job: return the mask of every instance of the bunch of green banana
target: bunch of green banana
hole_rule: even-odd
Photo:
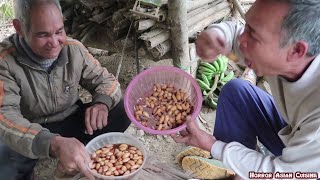
[[[235,72],[231,71],[227,74],[225,74],[227,71],[228,63],[229,59],[225,56],[220,55],[214,62],[210,63],[201,61],[198,67],[197,72],[197,79],[196,79],[203,93],[204,99],[205,99],[204,103],[210,107],[210,108],[215,109],[217,104],[218,98],[218,96],[213,92],[215,91],[217,87],[222,86],[224,85],[234,77],[234,73]]]

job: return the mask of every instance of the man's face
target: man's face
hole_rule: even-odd
[[[285,75],[287,66],[287,59],[288,49],[285,47],[281,48],[281,38],[282,34],[281,30],[282,22],[284,18],[287,14],[289,10],[289,6],[284,3],[277,3],[264,0],[257,0],[256,2],[248,12],[246,15],[246,26],[243,34],[239,37],[240,49],[243,54],[245,58],[245,62],[247,66],[253,69],[258,76],[267,75],[271,76],[276,75]]]
[[[30,17],[31,24],[30,27],[30,31],[25,34],[25,38],[28,44],[34,53],[42,58],[47,59],[57,58],[60,53],[64,43],[66,39],[66,34],[64,29],[63,18],[58,8],[52,4],[47,5],[43,5],[35,6],[32,10]]]

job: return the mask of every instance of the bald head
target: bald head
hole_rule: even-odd
[[[62,16],[62,12],[59,0],[14,0],[14,9],[15,19],[16,19],[21,23],[21,27],[24,32],[26,33],[30,31],[31,25],[31,18],[32,10],[36,8],[35,7],[46,5],[55,5],[60,12],[61,18]]]

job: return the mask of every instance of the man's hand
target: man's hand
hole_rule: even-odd
[[[199,34],[196,41],[196,51],[198,56],[200,57],[204,60],[211,61],[216,58],[219,54],[227,54],[230,52],[229,48],[226,47],[226,44],[224,40],[220,37],[219,36],[217,32],[213,30],[206,30]]]
[[[108,108],[105,104],[97,103],[99,104],[94,104],[94,105],[86,109],[85,116],[85,120],[86,132],[91,135],[92,135],[94,130],[95,132],[98,128],[100,130],[103,128],[107,126],[108,120]]]
[[[74,138],[67,138],[59,136],[57,136],[52,138],[51,142],[50,149],[53,155],[59,160],[58,169],[63,172],[67,174],[74,174],[74,172],[82,172],[87,178],[91,179],[95,179],[94,177],[89,170],[88,167],[90,160],[90,156],[85,149],[84,145],[81,142]]]
[[[211,135],[200,129],[197,125],[194,120],[193,121],[189,115],[187,118],[187,129],[179,133],[181,134],[179,135],[174,134],[170,136],[178,143],[185,143],[188,145],[194,146],[206,150],[210,152],[212,146],[216,140],[214,136]]]

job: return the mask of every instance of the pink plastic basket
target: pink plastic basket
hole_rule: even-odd
[[[196,119],[201,109],[202,101],[202,95],[199,87],[197,83],[193,77],[189,74],[182,70],[178,68],[169,66],[157,66],[147,69],[140,73],[132,80],[128,86],[124,96],[124,102],[125,110],[130,120],[139,128],[151,134],[165,135],[169,134],[173,134],[186,128],[186,124],[185,123],[173,129],[165,130],[155,130],[149,127],[145,127],[137,121],[134,115],[134,107],[137,103],[139,99],[143,98],[146,94],[150,92],[154,84],[173,84],[175,88],[181,89],[186,92],[188,97],[194,108],[192,115],[192,119]]]

